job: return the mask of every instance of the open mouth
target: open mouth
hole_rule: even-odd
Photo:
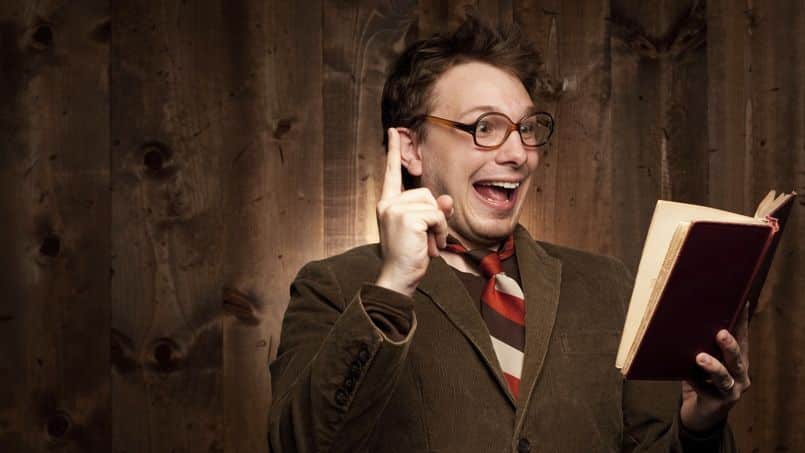
[[[520,185],[520,182],[486,181],[481,181],[473,184],[474,189],[482,198],[491,203],[497,205],[505,205],[509,204],[513,201],[517,189]]]

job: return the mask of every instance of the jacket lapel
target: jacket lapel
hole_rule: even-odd
[[[434,302],[445,314],[448,318],[469,340],[483,359],[483,361],[495,377],[502,392],[506,395],[512,406],[517,406],[509,390],[493,348],[488,329],[481,316],[478,304],[471,299],[464,285],[448,264],[440,256],[431,260],[427,273],[417,288]]]
[[[518,425],[522,423],[521,415],[527,407],[544,364],[558,308],[561,279],[561,262],[547,253],[530,235],[523,227],[518,225],[514,233],[517,260],[525,299],[525,351],[519,398],[521,402],[517,407],[517,415]]]
[[[509,390],[492,345],[488,330],[482,318],[476,302],[471,299],[463,284],[450,266],[441,257],[432,259],[427,273],[418,286],[418,290],[430,298],[468,339],[478,352],[495,377],[501,390],[517,410],[518,425],[522,422],[521,415],[531,397],[545,360],[558,308],[561,279],[561,262],[545,252],[522,226],[518,225],[514,233],[516,254],[525,300],[525,325],[526,345],[519,397],[521,404],[517,405]]]

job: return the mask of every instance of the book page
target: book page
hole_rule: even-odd
[[[645,312],[656,280],[658,276],[675,232],[680,223],[699,221],[719,221],[729,223],[758,224],[765,224],[763,220],[708,207],[683,203],[659,200],[655,207],[639,265],[616,360],[616,367],[622,368],[628,352],[638,332],[641,320]]]
[[[771,211],[770,206],[775,202],[776,191],[772,190],[764,197],[759,204],[755,212],[754,217],[758,218],[761,217],[766,217],[767,213]]]
[[[635,337],[629,348],[623,364],[623,369],[628,370],[636,352],[639,344],[642,340],[646,330],[655,310],[672,269],[677,260],[682,246],[686,238],[691,226],[691,222],[680,222],[673,234],[670,245],[664,258],[658,275],[652,285],[650,298],[647,301],[645,310],[641,319],[637,326]]]
[[[766,196],[759,205],[754,215],[757,218],[764,218],[768,215],[776,216],[774,214],[788,199],[796,196],[797,192],[783,193],[776,195],[776,191],[772,190]]]

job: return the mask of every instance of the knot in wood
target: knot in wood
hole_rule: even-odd
[[[105,43],[109,42],[111,34],[111,23],[110,19],[106,18],[97,25],[93,30],[90,35],[93,40],[100,43]]]
[[[60,239],[58,235],[52,234],[48,234],[42,241],[39,251],[41,255],[51,257],[55,257],[59,255],[60,251]]]
[[[159,149],[151,148],[147,149],[144,155],[144,164],[149,170],[157,172],[163,168],[164,160],[163,155]]]
[[[48,418],[46,425],[46,430],[49,436],[59,439],[65,436],[72,425],[71,419],[67,413],[63,411],[58,411]]]
[[[172,152],[165,144],[157,142],[150,142],[145,144],[141,147],[142,157],[142,161],[147,173],[153,176],[162,177],[169,176],[172,172],[169,164],[172,158]]]
[[[180,357],[179,347],[175,341],[169,338],[160,338],[154,342],[152,352],[155,370],[164,373],[168,373],[176,370]]]
[[[222,307],[223,311],[236,317],[240,321],[252,325],[260,324],[257,316],[255,307],[256,301],[250,296],[234,288],[224,287],[222,297]]]
[[[292,116],[292,117],[281,118],[275,122],[272,134],[274,139],[280,140],[286,134],[290,131],[294,123],[295,123],[299,120],[297,118]]]
[[[34,30],[31,36],[31,44],[35,49],[40,50],[45,50],[51,47],[53,43],[53,32],[52,27],[48,24],[39,24]]]

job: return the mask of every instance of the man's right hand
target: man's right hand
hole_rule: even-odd
[[[391,128],[388,131],[388,142],[387,163],[381,197],[377,204],[377,215],[383,259],[380,273],[376,284],[409,296],[413,295],[417,286],[426,273],[430,258],[439,255],[439,249],[445,247],[448,231],[447,220],[453,209],[453,200],[448,194],[435,198],[428,188],[420,188],[403,191],[402,186],[400,137],[397,129]]]

